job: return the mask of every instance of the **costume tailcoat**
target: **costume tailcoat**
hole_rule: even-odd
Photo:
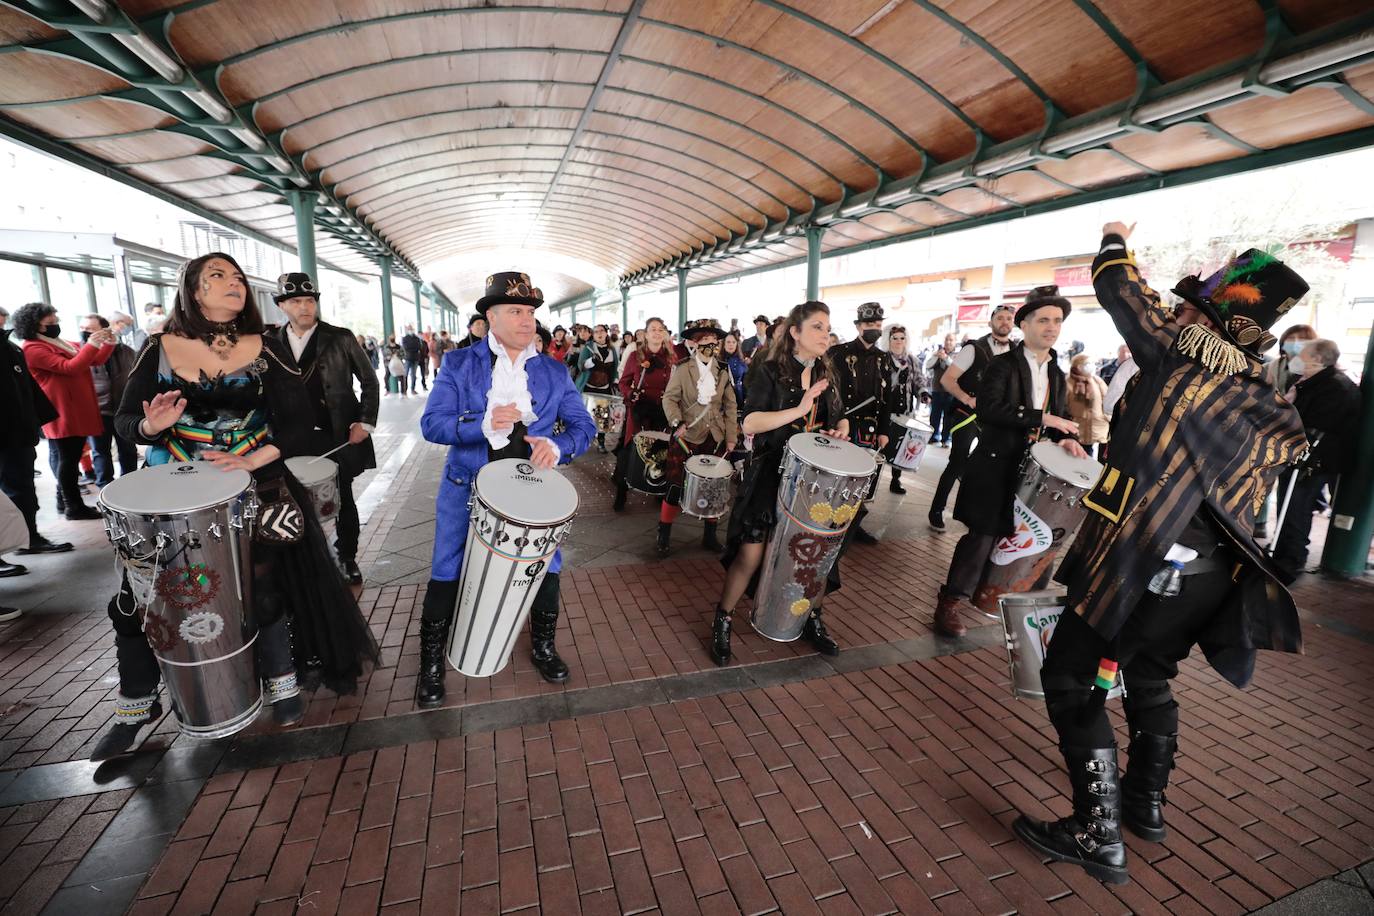
[[[875,448],[878,435],[887,435],[891,412],[900,412],[900,403],[891,385],[893,367],[890,354],[873,346],[866,346],[861,339],[857,339],[831,347],[827,356],[836,374],[839,392],[849,424],[850,441],[868,448]]]
[[[1105,638],[1113,639],[1136,607],[1168,550],[1204,506],[1239,557],[1230,593],[1198,640],[1216,670],[1239,687],[1249,683],[1256,649],[1301,651],[1300,631],[1294,601],[1253,539],[1253,522],[1281,470],[1306,446],[1299,414],[1267,381],[1260,360],[1212,334],[1201,358],[1179,351],[1182,329],[1141,276],[1120,235],[1108,235],[1092,269],[1097,296],[1129,346],[1140,372],[1111,439],[1110,458],[1098,483],[1086,500],[1091,509],[1056,577],[1069,587],[1068,604]],[[1244,354],[1243,368],[1233,373],[1208,368],[1206,354],[1223,346]],[[1206,330],[1197,324],[1186,329],[1190,338]]]
[[[469,503],[476,474],[489,461],[490,445],[482,430],[493,373],[490,334],[468,347],[447,352],[434,382],[420,423],[425,440],[449,446],[436,503],[436,531],[431,579],[456,582],[460,574],[470,514]],[[528,425],[527,435],[551,439],[559,448],[561,465],[585,451],[596,435],[596,427],[564,364],[542,353],[531,356],[524,365],[532,409],[537,418]],[[561,552],[554,555],[548,572],[561,571]],[[564,431],[554,434],[555,422],[561,420]]]

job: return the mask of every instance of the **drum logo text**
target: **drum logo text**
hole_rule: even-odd
[[[1047,653],[1048,645],[1056,625],[1062,613],[1062,608],[1056,607],[1042,612],[1038,611],[1027,614],[1024,619],[1025,629],[1035,649],[1038,662],[1043,663]]]
[[[1050,526],[1032,512],[1019,497],[1014,498],[1013,515],[1015,529],[1012,535],[1001,539],[997,544],[990,558],[992,563],[999,566],[1006,566],[1020,559],[1037,555],[1052,546],[1054,539],[1053,531]]]

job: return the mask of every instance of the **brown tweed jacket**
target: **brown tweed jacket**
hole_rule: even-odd
[[[1108,235],[1093,267],[1095,292],[1129,346],[1141,372],[1112,438],[1109,461],[1088,500],[1091,510],[1055,578],[1069,587],[1068,604],[1104,637],[1112,640],[1133,612],[1167,551],[1204,504],[1229,539],[1239,562],[1232,576],[1236,584],[1198,638],[1214,667],[1239,687],[1249,682],[1257,648],[1301,652],[1301,635],[1294,602],[1253,539],[1253,520],[1282,469],[1306,446],[1298,412],[1268,385],[1261,362],[1247,353],[1240,372],[1215,371],[1218,339],[1188,355],[1179,350],[1180,327],[1161,306],[1159,296],[1144,282],[1121,237]]]

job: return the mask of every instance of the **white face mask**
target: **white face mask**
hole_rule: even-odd
[[[1302,375],[1306,374],[1307,366],[1300,356],[1294,355],[1289,357],[1288,363],[1288,367],[1291,373],[1295,375]]]

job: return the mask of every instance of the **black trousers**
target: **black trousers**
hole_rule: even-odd
[[[974,440],[977,436],[977,422],[972,422],[965,425],[952,434],[952,442],[948,462],[938,482],[931,506],[931,512],[943,512],[947,505],[949,496],[955,483],[960,480]],[[952,425],[956,426],[966,418],[958,412],[951,411],[946,414],[945,421],[947,430]]]
[[[996,536],[977,533],[970,531],[961,536],[956,545],[948,573],[945,588],[947,592],[966,598],[971,598],[981,579],[984,569],[998,539]]]
[[[1302,574],[1307,564],[1313,514],[1320,508],[1323,500],[1323,489],[1328,486],[1334,487],[1336,475],[1313,473],[1308,475],[1290,471],[1284,475],[1275,491],[1281,509],[1289,487],[1293,483],[1292,495],[1282,526],[1278,532],[1273,557],[1275,563],[1291,580]]]
[[[36,462],[36,449],[31,445],[16,444],[0,449],[0,489],[15,505],[24,516],[31,538],[37,536],[36,517],[38,509],[38,502],[33,474]]]
[[[1181,595],[1169,599],[1147,592],[1120,631],[1115,656],[1126,690],[1124,709],[1130,729],[1161,735],[1178,733],[1178,709],[1169,684],[1177,676],[1179,663],[1186,658],[1233,586],[1228,568],[1184,577]],[[1111,653],[1111,645],[1079,616],[1066,611],[1056,624],[1041,671],[1048,712],[1063,747],[1100,748],[1114,746],[1113,732],[1105,708],[1085,712],[1100,660]]]
[[[117,454],[120,476],[133,472],[138,466],[138,452],[135,444],[118,435],[114,428],[112,415],[102,415],[104,430],[100,435],[89,437],[93,464],[97,485],[104,487],[116,478],[113,453]]]
[[[356,560],[360,531],[360,520],[353,488],[355,477],[348,474],[340,466],[339,477],[339,507],[336,519],[336,535],[334,546],[338,557],[341,562]]]
[[[422,607],[422,620],[450,622],[454,614],[460,585],[459,581],[441,581],[432,579],[428,584]],[[552,573],[545,575],[531,603],[531,617],[550,616],[556,621],[559,612],[560,574]]]
[[[73,436],[54,439],[48,439],[50,468],[57,479],[58,489],[64,502],[69,508],[84,503],[78,481],[80,460],[86,443],[86,437]]]

